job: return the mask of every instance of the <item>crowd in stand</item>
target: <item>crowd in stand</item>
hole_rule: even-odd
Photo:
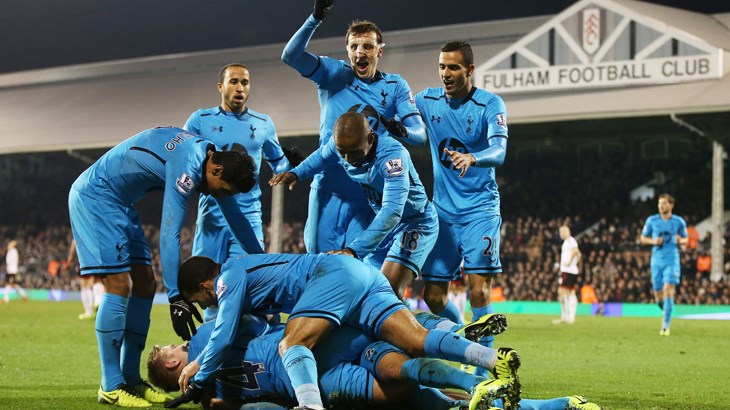
[[[557,230],[561,224],[567,223],[578,240],[583,257],[580,266],[579,288],[587,284],[600,302],[652,302],[649,261],[650,247],[640,246],[638,240],[644,219],[657,211],[655,198],[631,203],[628,199],[631,189],[652,180],[656,170],[662,170],[666,180],[659,190],[671,192],[677,200],[676,214],[684,217],[690,226],[709,215],[710,170],[706,165],[709,159],[700,152],[678,159],[643,162],[629,161],[625,155],[594,157],[588,155],[524,157],[510,157],[497,173],[502,199],[503,224],[502,228],[501,259],[506,275],[498,277],[494,292],[507,300],[557,300],[557,267],[561,243]],[[78,278],[75,266],[65,266],[71,238],[66,203],[68,188],[79,173],[104,150],[85,152],[88,161],[62,153],[4,155],[0,167],[0,197],[6,198],[0,218],[0,274],[4,273],[4,256],[7,242],[16,239],[21,257],[21,277],[23,287],[79,290]],[[726,282],[730,271],[730,253],[725,245],[725,277],[719,282],[709,281],[709,238],[701,242],[694,240],[682,254],[682,280],[676,302],[686,304],[730,304],[730,288]],[[285,215],[290,222],[284,225],[282,253],[304,253],[302,234],[307,188],[300,187],[286,194]],[[432,185],[429,150],[414,150],[412,157],[428,191]],[[153,266],[162,290],[159,250],[159,228],[155,225],[144,225],[151,247]],[[144,221],[159,221],[160,196],[152,194],[136,207]],[[189,211],[181,237],[183,258],[190,255],[195,214]],[[417,281],[409,293],[417,300],[421,286]],[[264,188],[263,203],[270,203],[270,190]],[[261,180],[268,180],[270,172],[264,165]],[[730,203],[730,190],[726,190],[725,203]],[[456,297],[464,287],[454,286]]]
[[[578,240],[583,256],[578,288],[586,284],[593,288],[599,301],[607,302],[649,303],[653,301],[649,271],[650,248],[639,246],[638,238],[643,222],[637,221],[630,224],[623,224],[603,218],[592,228],[592,234],[579,235]],[[555,301],[558,275],[557,267],[562,243],[558,234],[558,227],[564,223],[579,227],[584,226],[580,218],[543,220],[529,217],[519,217],[512,221],[503,221],[501,258],[506,275],[499,276],[496,285],[505,300]],[[0,227],[0,260],[4,261],[5,244],[12,239],[17,239],[22,262],[22,286],[26,288],[49,288],[67,290],[79,290],[79,283],[75,265],[67,266],[66,261],[71,235],[69,227],[55,227],[38,230],[28,226],[15,227]],[[714,284],[710,279],[706,260],[710,243],[706,240],[690,246],[682,254],[682,280],[676,302],[683,304],[730,304],[730,287],[725,279]],[[283,236],[282,253],[304,253],[302,238],[303,223],[285,223]],[[153,225],[145,225],[145,231],[151,245],[151,255],[159,286],[159,291],[163,291],[158,245],[159,229]],[[182,254],[185,258],[191,254],[193,233],[187,226],[181,233]],[[412,298],[419,300],[420,284],[416,283],[410,293]],[[730,275],[730,254],[726,253],[725,273]],[[465,287],[456,285],[456,291],[468,291]]]

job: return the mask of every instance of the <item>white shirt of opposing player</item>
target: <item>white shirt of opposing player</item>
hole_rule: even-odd
[[[18,270],[19,257],[18,252],[16,248],[12,248],[7,251],[6,258],[6,272],[9,274],[17,274]]]
[[[573,258],[571,263],[571,258],[574,252],[574,250],[578,248],[578,244],[576,240],[571,236],[567,237],[562,244],[561,252],[560,267],[560,271],[568,273],[577,274],[579,273],[578,266],[578,257]]]

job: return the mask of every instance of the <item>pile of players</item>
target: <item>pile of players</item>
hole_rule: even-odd
[[[102,372],[98,402],[123,407],[146,407],[158,402],[172,408],[193,400],[219,406],[238,406],[247,402],[266,402],[305,409],[377,407],[430,409],[547,408],[595,409],[600,407],[577,396],[535,401],[520,398],[519,356],[513,348],[492,348],[495,335],[506,329],[506,317],[494,313],[490,300],[492,278],[502,272],[499,255],[500,203],[494,170],[505,160],[508,136],[505,105],[499,96],[472,86],[473,57],[470,45],[460,40],[444,44],[438,57],[439,88],[428,88],[414,97],[404,78],[376,70],[385,46],[379,28],[370,21],[353,21],[346,34],[348,62],[306,52],[309,40],[333,7],[334,0],[315,0],[314,11],[285,47],[282,60],[317,85],[321,107],[320,148],[306,158],[279,144],[272,118],[247,107],[252,75],[243,64],[229,64],[220,71],[218,86],[222,105],[193,112],[183,129],[170,127],[145,130],[112,148],[76,180],[69,195],[69,208],[81,275],[99,275],[106,289],[95,320]],[[258,170],[263,156],[276,174],[268,183],[294,185],[312,177],[305,236],[306,255],[264,254]],[[133,204],[151,190],[164,190],[160,242],[163,275],[174,331],[191,344],[154,347],[148,363],[151,381],[166,390],[183,390],[177,399],[159,391],[141,377],[139,367],[150,324],[149,315],[156,285],[150,262],[150,251]],[[404,144],[431,146],[435,185],[433,201],[429,200]],[[460,275],[462,264],[471,288],[472,323],[463,327],[459,311],[447,300],[449,282]],[[192,258],[180,263],[180,234],[188,198],[200,195]],[[411,313],[402,302],[404,287],[417,275],[425,281],[424,299],[435,316]],[[475,366],[474,373],[464,372],[442,360]],[[206,323],[196,330],[194,318],[203,321],[194,303],[205,309]],[[285,326],[277,323],[278,313],[290,314]]]

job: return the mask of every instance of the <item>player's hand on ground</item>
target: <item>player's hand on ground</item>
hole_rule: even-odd
[[[284,184],[289,186],[289,190],[293,190],[293,189],[296,184],[298,179],[295,173],[289,172],[285,172],[274,176],[270,179],[269,184],[271,186],[281,185]]]
[[[195,306],[181,295],[177,295],[170,299],[170,312],[172,324],[176,334],[186,341],[191,339],[191,336],[196,334],[196,326],[193,317],[202,323],[203,322],[201,314]]]
[[[323,20],[331,11],[333,7],[335,0],[315,0],[314,6],[313,17],[318,20]]]
[[[191,380],[199,370],[200,366],[197,360],[193,360],[186,365],[181,372],[178,381],[180,388],[180,390],[184,392],[188,387]]]
[[[444,152],[449,156],[454,168],[461,171],[459,177],[460,179],[464,176],[470,166],[475,165],[476,161],[475,157],[471,154],[467,154],[454,151],[444,148]]]
[[[177,398],[164,404],[165,408],[175,408],[183,404],[191,402],[199,403],[203,395],[204,391],[203,389],[198,387],[194,384],[191,384],[187,389],[183,390],[183,393]]]

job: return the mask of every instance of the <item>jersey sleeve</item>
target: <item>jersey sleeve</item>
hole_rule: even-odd
[[[200,117],[197,110],[196,112],[192,113],[186,122],[183,128],[187,131],[201,136],[200,127]]]
[[[263,155],[273,172],[277,174],[284,172],[291,169],[291,166],[283,151],[277,136],[274,123],[269,119],[267,122],[268,132],[264,141],[262,149],[263,151]]]
[[[248,220],[243,213],[234,195],[219,199],[214,199],[218,204],[229,227],[236,240],[247,253],[252,254],[256,254],[265,253]]]
[[[487,137],[490,138],[497,136],[507,137],[508,135],[507,119],[506,108],[502,98],[496,95],[493,95],[488,104],[487,117],[487,126],[488,132]]]
[[[390,155],[386,156],[384,160],[377,163],[375,172],[380,172],[384,180],[382,204],[371,224],[347,247],[355,251],[359,258],[363,258],[374,251],[383,240],[401,220],[409,192],[409,170],[411,166],[410,157],[404,151],[395,151]]]
[[[218,313],[211,336],[202,354],[202,358],[199,362],[201,367],[194,377],[195,383],[199,386],[205,386],[214,381],[214,374],[222,365],[226,353],[233,343],[239,323],[245,299],[246,275],[238,272],[231,272],[231,274],[222,274],[216,282],[216,293],[218,300]]]
[[[652,237],[652,230],[651,217],[649,217],[645,222],[645,223],[642,229],[641,235],[647,237]]]
[[[682,238],[687,238],[688,234],[687,229],[686,222],[683,218],[679,217],[678,216],[679,225],[677,234]]]
[[[195,190],[200,185],[201,171],[186,159],[172,157],[166,164],[165,171],[166,171],[165,186],[163,197],[162,216],[160,227],[160,253],[162,269],[163,282],[166,288],[168,298],[178,295],[177,278],[181,260],[180,255],[180,230],[183,225],[187,201],[190,196],[197,194]]]
[[[324,170],[327,165],[339,162],[339,155],[336,150],[333,138],[328,143],[320,147],[306,158],[301,164],[290,171],[296,175],[297,175],[298,180],[307,179]]]

